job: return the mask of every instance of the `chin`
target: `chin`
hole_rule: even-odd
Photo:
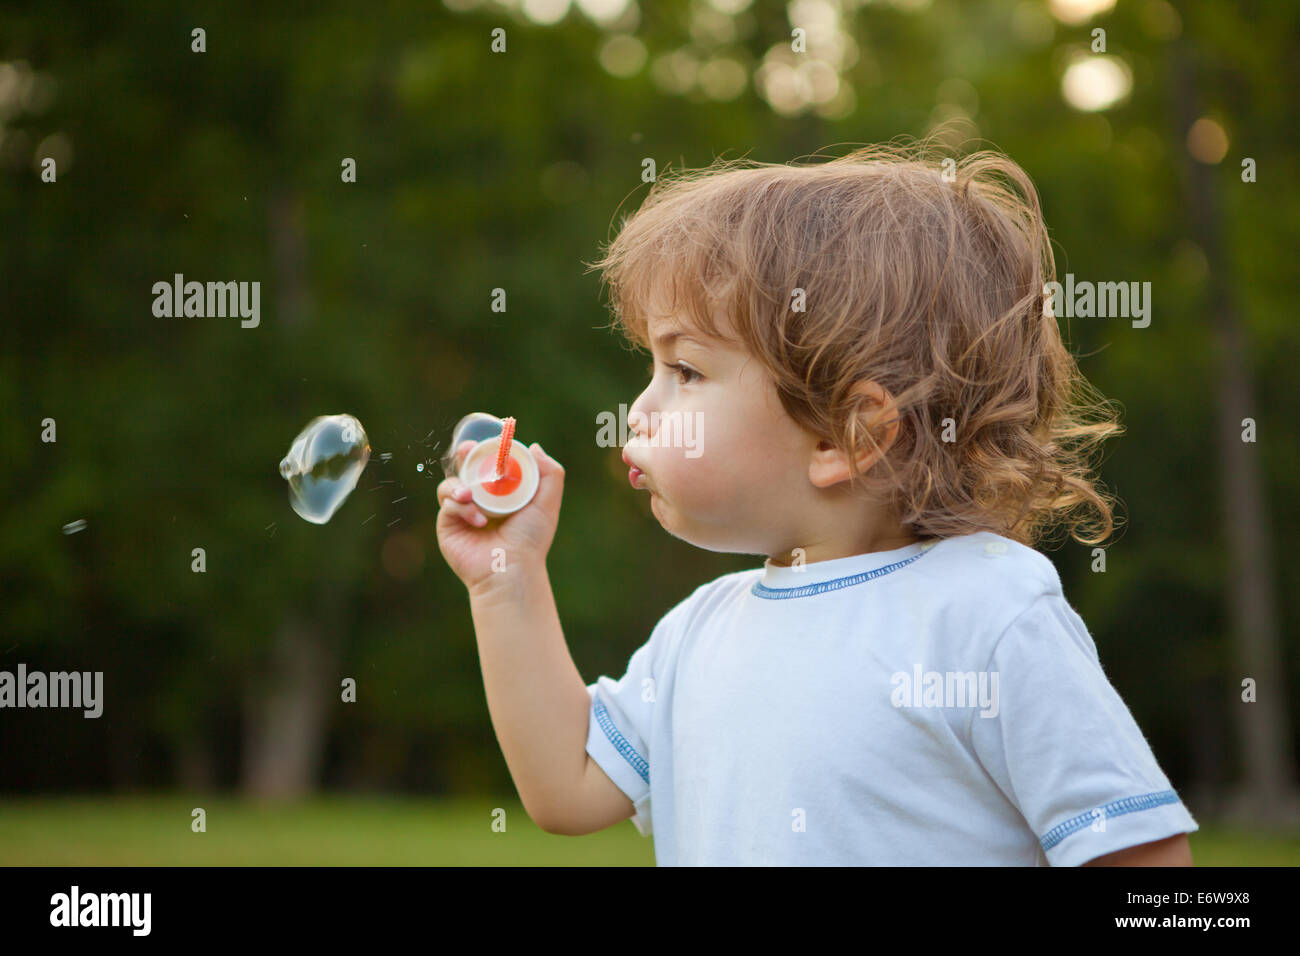
[[[719,529],[711,528],[704,529],[706,533],[712,531],[713,535],[706,539],[696,530],[684,531],[665,520],[660,511],[651,509],[664,530],[673,537],[699,549],[719,554],[756,553],[751,546],[719,540],[716,533]]]

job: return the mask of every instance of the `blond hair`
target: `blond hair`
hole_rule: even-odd
[[[677,321],[723,339],[736,340],[768,370],[785,409],[796,423],[850,453],[851,485],[883,500],[908,530],[925,539],[991,531],[1031,546],[1062,524],[1082,543],[1097,544],[1114,531],[1113,500],[1090,475],[1090,452],[1123,430],[1111,408],[1081,375],[1044,300],[1044,285],[1055,278],[1055,264],[1037,193],[1026,172],[1001,153],[985,150],[959,158],[937,156],[932,142],[866,146],[827,162],[801,166],[718,160],[709,168],[662,175],[595,264],[610,287],[614,325],[632,342],[648,350],[646,304],[655,285],[665,289]],[[899,417],[898,435],[881,462],[863,474],[856,464],[864,446],[875,449],[893,417]],[[895,405],[866,414],[854,384],[872,379],[888,391]]]

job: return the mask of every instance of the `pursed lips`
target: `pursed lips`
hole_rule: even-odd
[[[632,461],[626,450],[623,451],[622,458],[623,462],[629,466],[629,482],[634,489],[638,489],[644,476],[644,472],[636,465]]]

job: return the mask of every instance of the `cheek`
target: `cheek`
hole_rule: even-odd
[[[671,502],[689,510],[721,516],[751,509],[772,486],[780,486],[773,471],[777,464],[772,457],[757,450],[759,446],[736,433],[724,433],[710,437],[706,435],[697,448],[667,447],[650,450],[651,479]]]
[[[714,462],[707,454],[700,454],[695,457],[687,457],[696,453],[682,447],[661,447],[648,449],[649,470],[652,481],[657,483],[667,493],[681,494],[690,491],[693,486],[716,481]]]

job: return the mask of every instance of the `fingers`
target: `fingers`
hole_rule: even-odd
[[[440,511],[456,516],[466,523],[476,527],[483,527],[488,523],[488,519],[479,508],[471,499],[468,489],[462,489],[463,495],[459,494],[448,497],[444,502]]]
[[[488,523],[488,519],[476,505],[472,503],[465,504],[449,502],[441,510],[460,518],[464,522],[475,527],[483,527]]]
[[[437,497],[441,511],[445,511],[460,518],[467,523],[477,527],[486,526],[487,518],[473,501],[470,489],[453,476],[440,483],[437,490]]]

